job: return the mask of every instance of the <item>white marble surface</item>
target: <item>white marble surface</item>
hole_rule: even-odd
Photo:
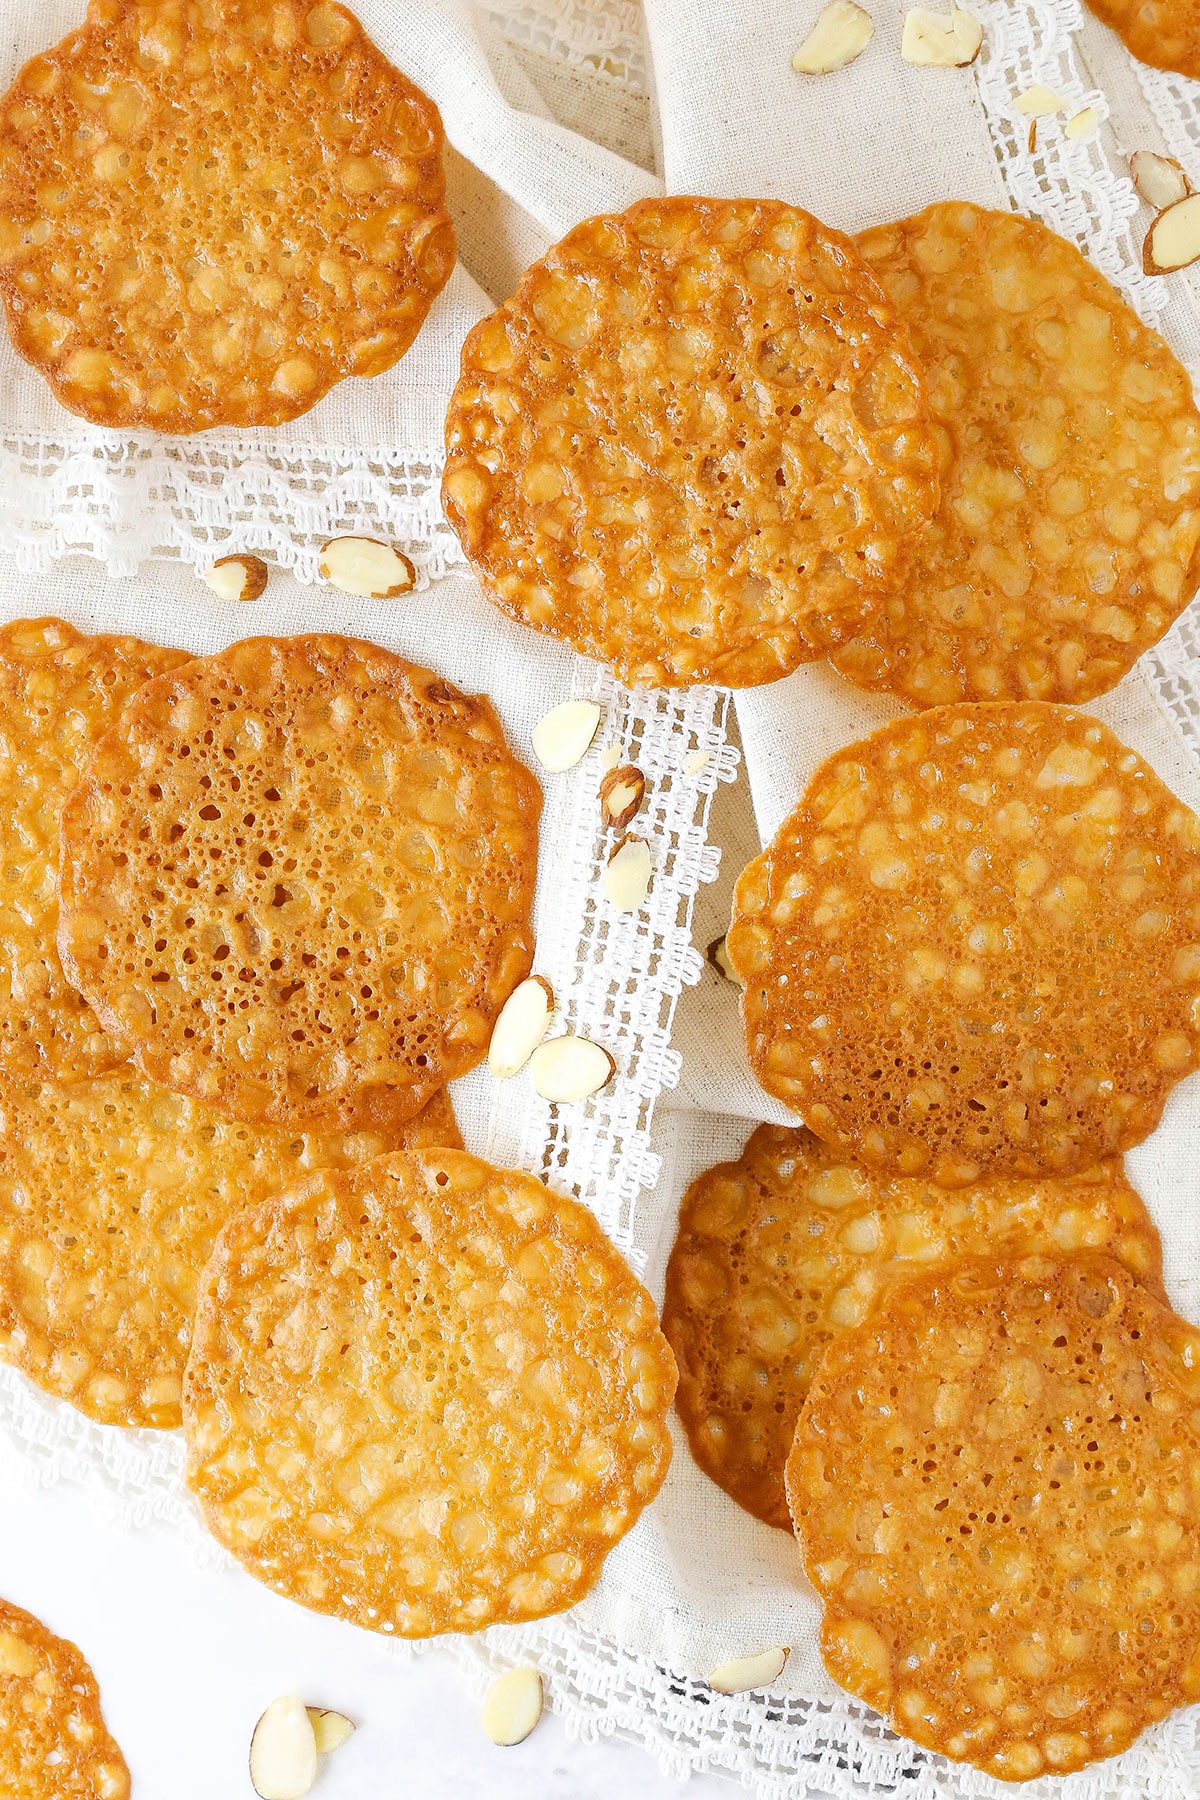
[[[179,1542],[161,1528],[130,1532],[108,1526],[78,1491],[63,1486],[0,1498],[0,1595],[37,1614],[55,1631],[77,1642],[100,1680],[105,1714],[132,1770],[134,1800],[254,1800],[246,1772],[247,1747],[255,1720],[269,1700],[288,1691],[351,1715],[360,1729],[323,1768],[313,1800],[580,1800],[732,1800],[740,1790],[721,1777],[701,1777],[682,1787],[637,1747],[611,1740],[588,1746],[571,1740],[551,1714],[519,1748],[497,1750],[480,1733],[475,1700],[458,1670],[435,1655],[403,1662],[366,1633],[295,1607],[241,1574],[200,1570]]]

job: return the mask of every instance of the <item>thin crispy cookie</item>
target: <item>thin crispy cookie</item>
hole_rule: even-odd
[[[128,1800],[131,1780],[122,1753],[105,1726],[95,1676],[75,1645],[52,1634],[37,1618],[10,1603],[0,1600],[0,1791],[7,1800]]]
[[[1200,1695],[1200,1336],[1110,1258],[1086,1253],[1060,1261],[970,1262],[897,1288],[869,1322],[831,1343],[805,1403],[787,1468],[787,1492],[807,1571],[825,1604],[820,1647],[830,1675],[924,1747],[1011,1781],[1067,1772],[1125,1749],[1146,1726]]]
[[[726,951],[743,982],[743,1021],[751,1066],[765,1087],[799,1112],[810,1129],[873,1166],[956,1185],[987,1175],[1073,1173],[1140,1141],[1155,1126],[1170,1088],[1196,1065],[1200,1034],[1200,822],[1109,729],[1081,712],[1032,702],[953,706],[897,721],[823,763],[767,850],[747,866],[737,885]]]
[[[1200,20],[1194,0],[1086,0],[1090,9],[1119,35],[1133,56],[1144,63],[1181,74],[1192,79],[1200,79]]]
[[[899,576],[912,538],[936,509],[935,444],[927,421],[923,377],[902,325],[848,238],[782,203],[669,197],[584,222],[527,272],[512,300],[471,332],[448,415],[444,506],[489,596],[503,611],[608,663],[630,684],[755,686],[822,655],[860,629]]]
[[[375,646],[333,636],[249,640],[145,686],[101,745],[63,813],[60,950],[68,974],[152,1079],[251,1121],[329,1129],[403,1122],[450,1080],[480,1061],[501,1004],[530,967],[540,788],[509,750],[492,705]]]
[[[681,1205],[678,1236],[667,1269],[662,1325],[680,1368],[677,1407],[696,1461],[734,1500],[768,1524],[791,1530],[783,1473],[799,1412],[826,1346],[842,1332],[861,1323],[896,1283],[975,1254],[1014,1255],[1099,1248],[1120,1261],[1162,1299],[1160,1238],[1141,1201],[1115,1160],[1072,1178],[1004,1179],[947,1192],[925,1178],[879,1175],[804,1130],[764,1125],[755,1130],[739,1159],[704,1171],[689,1188]]]
[[[344,377],[383,372],[407,350],[454,262],[453,232],[444,204],[441,125],[435,106],[373,47],[350,12],[328,0],[204,0],[91,0],[84,25],[25,66],[0,104],[0,291],[15,349],[44,374],[62,404],[98,424],[184,433],[219,425],[263,426],[295,418]]]
[[[121,1051],[105,1036],[94,1013],[65,977],[57,952],[59,821],[62,804],[78,779],[100,737],[115,721],[126,701],[145,681],[188,660],[184,653],[126,637],[82,636],[62,620],[44,617],[0,626],[0,817],[3,821],[3,854],[0,858],[0,955],[5,973],[0,983],[0,1069],[31,1078],[73,1078],[97,1074],[124,1061]]]
[[[69,1084],[30,1084],[0,1076],[0,1357],[95,1420],[116,1426],[178,1428],[183,1371],[202,1274],[219,1229],[241,1207],[262,1201],[319,1167],[348,1167],[395,1148],[462,1144],[448,1097],[439,1093],[408,1126],[331,1137],[235,1122],[126,1068],[106,1077]]]
[[[498,1170],[466,1154],[426,1151],[381,1158],[355,1171],[319,1175],[266,1205],[242,1212],[225,1228],[210,1264],[184,1383],[189,1482],[212,1532],[262,1581],[300,1603],[378,1631],[418,1637],[540,1617],[571,1605],[593,1586],[605,1556],[661,1486],[671,1452],[666,1421],[676,1373],[651,1301],[587,1210],[521,1173]]]
[[[838,670],[864,687],[887,688],[914,705],[1029,698],[1077,703],[1110,689],[1185,608],[1200,581],[1200,419],[1187,370],[1077,249],[1034,220],[954,202],[938,204],[907,220],[861,234],[857,244],[910,330],[925,369],[941,454],[941,504],[905,571],[863,633],[833,653]]]

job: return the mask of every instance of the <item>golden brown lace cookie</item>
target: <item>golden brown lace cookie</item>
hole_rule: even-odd
[[[75,1645],[52,1634],[37,1618],[8,1602],[0,1601],[0,1790],[7,1800],[128,1800],[131,1780],[122,1753],[105,1726],[96,1678]]]
[[[880,1175],[802,1129],[762,1125],[752,1134],[740,1158],[705,1171],[692,1183],[681,1204],[678,1235],[668,1265],[662,1319],[679,1368],[678,1410],[698,1465],[741,1505],[767,1523],[791,1530],[783,1473],[799,1411],[827,1345],[844,1330],[859,1325],[896,1283],[980,1253],[1006,1257],[1097,1248],[1119,1260],[1163,1300],[1159,1234],[1116,1159],[1071,1178],[1000,1179],[947,1192],[926,1178]]]
[[[539,1617],[572,1605],[594,1584],[605,1556],[661,1486],[671,1453],[666,1419],[675,1385],[675,1368],[652,1302],[586,1209],[522,1173],[498,1170],[466,1154],[432,1150],[383,1157],[354,1170],[319,1174],[269,1203],[239,1213],[223,1231],[208,1269],[183,1391],[189,1481],[211,1530],[260,1580],[301,1603],[378,1631],[417,1637]]]
[[[1170,1088],[1197,1065],[1200,1027],[1200,821],[1105,725],[1072,709],[1032,702],[950,706],[896,721],[824,762],[767,850],[747,866],[737,885],[726,951],[744,984],[742,1014],[750,1063],[763,1086],[797,1110],[818,1137],[849,1149],[871,1166],[956,1185],[1000,1174],[1071,1174],[1140,1141],[1155,1126]]]
[[[913,705],[1028,698],[1078,703],[1112,687],[1187,605],[1200,581],[1200,419],[1187,370],[1077,249],[1035,220],[948,201],[901,222],[862,233],[857,245],[910,331],[924,368],[940,448],[941,498],[938,515],[918,541],[912,559],[862,633],[833,652],[837,668],[860,686],[889,689]]]
[[[248,640],[145,685],[101,744],[63,813],[60,952],[69,976],[153,1080],[242,1118],[296,1128],[385,1127],[413,1116],[437,1090],[482,1059],[499,1008],[530,966],[540,790],[534,776],[510,753],[492,705],[376,646],[334,636]]]
[[[1200,17],[1192,0],[1086,0],[1091,11],[1119,35],[1133,56],[1144,63],[1200,80]]]
[[[609,663],[627,683],[756,685],[821,656],[859,630],[899,577],[912,539],[937,508],[936,456],[920,369],[904,327],[847,238],[784,203],[668,197],[584,222],[526,273],[514,297],[469,335],[448,416],[444,506],[489,597],[506,613]]]
[[[124,1061],[121,1051],[105,1036],[94,1013],[65,977],[57,952],[59,825],[61,806],[78,779],[101,735],[116,721],[125,702],[145,681],[188,660],[184,653],[121,636],[83,636],[60,619],[45,618],[0,625],[0,953],[5,973],[0,985],[0,1068],[29,1077],[70,1079],[99,1073]]]
[[[932,1750],[1011,1781],[1067,1772],[1125,1749],[1146,1726],[1200,1695],[1200,1335],[1109,1257],[1085,1253],[1065,1259],[971,1262],[898,1286],[867,1322],[831,1342],[809,1392],[787,1467],[787,1492],[808,1575],[825,1603],[820,1646],[828,1672],[905,1735]]]
[[[441,125],[435,106],[373,47],[350,12],[329,0],[90,0],[85,23],[23,68],[0,105],[0,288],[15,349],[44,375],[62,404],[98,424],[185,433],[213,426],[271,426],[302,414],[345,376],[380,374],[407,350],[454,263],[453,231],[444,204]]]
[[[26,1082],[0,1075],[0,1358],[19,1367],[40,1386],[105,1424],[178,1428],[182,1377],[202,1273],[219,1229],[241,1207],[263,1201],[318,1167],[347,1167],[396,1148],[462,1144],[448,1096],[437,1094],[413,1121],[392,1130],[351,1132],[335,1137],[231,1121],[195,1100],[168,1092],[128,1067],[100,1078],[67,1084]]]

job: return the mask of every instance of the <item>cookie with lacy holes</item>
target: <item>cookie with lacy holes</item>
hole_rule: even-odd
[[[1200,21],[1193,0],[1086,0],[1090,10],[1119,35],[1132,55],[1141,62],[1195,79],[1200,79]]]
[[[237,1117],[293,1129],[385,1128],[409,1120],[442,1086],[480,1061],[502,1003],[530,968],[540,789],[532,773],[510,753],[493,706],[377,646],[333,636],[248,640],[144,685],[100,745],[63,812],[59,945],[65,968],[113,1035],[152,1079]]]
[[[843,1331],[859,1325],[896,1283],[973,1254],[1018,1255],[1089,1248],[1112,1254],[1162,1299],[1160,1237],[1116,1158],[1072,1178],[1000,1178],[947,1192],[927,1178],[881,1174],[802,1129],[763,1125],[754,1132],[739,1159],[707,1169],[691,1184],[681,1205],[678,1234],[667,1268],[662,1326],[680,1367],[677,1408],[697,1464],[739,1504],[769,1524],[791,1530],[783,1473],[801,1406],[827,1345]]]
[[[865,232],[855,241],[909,329],[924,368],[942,458],[939,514],[919,540],[913,558],[865,630],[833,653],[836,668],[861,686],[890,689],[911,705],[1028,698],[1077,703],[1110,689],[1175,620],[1200,584],[1200,420],[1189,375],[1159,335],[1147,328],[1107,280],[1070,244],[1035,220],[958,203],[941,203],[909,219]]]
[[[0,986],[0,1077],[70,1080],[98,1074],[123,1062],[122,1050],[105,1035],[93,1011],[65,977],[57,951],[59,833],[61,808],[105,731],[116,722],[126,701],[144,682],[189,660],[185,653],[125,637],[81,634],[58,618],[17,621],[0,627],[0,804],[4,852],[0,859],[0,950],[7,977]]]
[[[1064,707],[1032,702],[952,706],[897,720],[823,763],[768,848],[744,870],[736,886],[727,953],[743,984],[742,1017],[750,1065],[767,1090],[794,1107],[812,1131],[876,1168],[957,1185],[996,1175],[1072,1174],[1141,1141],[1156,1125],[1170,1088],[1197,1066],[1200,1037],[1200,820],[1100,721]]]
[[[1114,1260],[1085,1251],[1065,1259],[974,1260],[899,1286],[868,1321],[831,1342],[805,1402],[787,1467],[787,1494],[806,1570],[824,1603],[820,1650],[831,1677],[924,1747],[1012,1782],[1066,1773],[1126,1749],[1143,1729],[1200,1694],[1200,1336]]]
[[[448,416],[444,506],[489,597],[506,613],[610,664],[625,682],[672,686],[703,682],[752,687],[823,655],[861,629],[901,576],[914,537],[937,509],[936,455],[921,369],[903,324],[848,238],[781,202],[668,197],[584,222],[525,274],[513,298],[469,334]]]
[[[5,1601],[0,1601],[0,1790],[7,1800],[128,1800],[131,1779],[122,1753],[105,1726],[95,1676],[75,1645],[54,1635],[36,1617]]]
[[[96,424],[182,433],[218,426],[270,426],[297,417],[346,376],[378,375],[407,351],[454,263],[453,231],[444,204],[441,123],[434,105],[369,42],[351,13],[331,0],[90,0],[85,23],[23,68],[0,104],[0,291],[14,348],[44,375],[60,402]]]
[[[166,1091],[129,1066],[102,1077],[69,1083],[25,1082],[0,1072],[0,1356],[47,1390],[103,1424],[178,1429],[183,1372],[203,1270],[220,1227],[240,1208],[268,1198],[317,1168],[350,1166],[397,1147],[462,1146],[449,1098],[439,1093],[406,1125],[334,1135],[233,1121],[195,1100]]]
[[[659,1490],[671,1456],[667,1417],[675,1385],[674,1364],[651,1300],[587,1210],[522,1173],[500,1170],[466,1154],[429,1150],[382,1157],[353,1170],[323,1172],[262,1206],[242,1211],[225,1227],[210,1262],[185,1379],[184,1411],[189,1483],[212,1533],[260,1580],[300,1603],[377,1631],[417,1637],[532,1619],[570,1607],[594,1585],[605,1557]]]

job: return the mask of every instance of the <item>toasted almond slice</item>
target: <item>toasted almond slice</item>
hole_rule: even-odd
[[[610,856],[604,875],[605,896],[618,912],[632,912],[637,910],[646,898],[651,874],[651,858],[648,844],[639,837],[627,834],[616,846]]]
[[[1143,272],[1152,275],[1163,274],[1184,268],[1200,259],[1200,195],[1192,194],[1164,209],[1153,222],[1145,240],[1143,252]]]
[[[313,1732],[318,1755],[329,1755],[347,1741],[356,1729],[354,1722],[344,1715],[334,1710],[310,1707],[306,1710]]]
[[[1087,140],[1095,135],[1101,122],[1101,115],[1098,109],[1090,106],[1082,109],[1074,114],[1067,122],[1064,128],[1064,137],[1074,141]]]
[[[388,543],[361,536],[343,536],[329,540],[322,549],[318,564],[321,576],[341,592],[358,597],[382,599],[395,597],[411,590],[415,581],[415,569],[411,560]]]
[[[531,976],[517,986],[506,1001],[496,1021],[488,1048],[488,1065],[496,1079],[508,1079],[523,1068],[545,1036],[554,1010],[554,996],[549,983],[539,976]]]
[[[646,791],[646,778],[635,765],[629,764],[606,772],[598,789],[603,823],[611,829],[622,830],[629,824],[640,808]]]
[[[266,587],[269,573],[268,566],[260,557],[247,553],[239,553],[218,559],[201,573],[201,578],[208,587],[223,599],[234,601],[251,601],[260,597]]]
[[[542,1678],[538,1671],[530,1667],[518,1667],[506,1671],[492,1681],[486,1693],[481,1712],[481,1721],[485,1733],[492,1743],[506,1747],[516,1746],[530,1735],[541,1717],[544,1701]]]
[[[1064,110],[1068,106],[1069,102],[1043,85],[1036,84],[1017,96],[1015,103],[1019,111],[1028,116],[1035,117],[1048,116]]]
[[[1030,122],[1027,137],[1027,151],[1031,156],[1036,151],[1038,132],[1038,121],[1035,116]]]
[[[573,1035],[565,1035],[543,1042],[531,1055],[530,1068],[535,1090],[544,1099],[555,1102],[572,1102],[584,1099],[604,1088],[614,1076],[617,1066],[608,1051],[589,1040]]]
[[[870,42],[875,32],[870,15],[852,0],[830,0],[820,15],[808,36],[793,56],[792,67],[797,73],[815,75],[833,72],[846,66],[858,57]]]
[[[318,1768],[315,1732],[304,1703],[296,1696],[284,1696],[272,1702],[257,1722],[251,1741],[249,1756],[249,1773],[253,1788],[261,1800],[303,1800],[315,1782]]]
[[[787,1648],[772,1648],[750,1656],[729,1661],[718,1666],[708,1677],[708,1687],[727,1696],[768,1687],[780,1676],[790,1653]]]
[[[542,766],[550,773],[564,772],[577,764],[586,753],[594,738],[601,719],[601,708],[594,701],[566,701],[543,716],[533,730],[532,739],[534,752]]]
[[[1136,189],[1141,198],[1158,212],[1163,211],[1189,196],[1192,190],[1187,176],[1182,167],[1175,159],[1146,150],[1137,150],[1129,158],[1130,171]]]
[[[725,934],[711,941],[706,950],[706,957],[712,967],[734,986],[741,988],[743,985],[728,956]]]
[[[900,53],[905,61],[918,66],[959,67],[971,65],[978,56],[983,40],[983,25],[972,14],[953,6],[948,16],[921,9],[911,9],[905,15]]]

